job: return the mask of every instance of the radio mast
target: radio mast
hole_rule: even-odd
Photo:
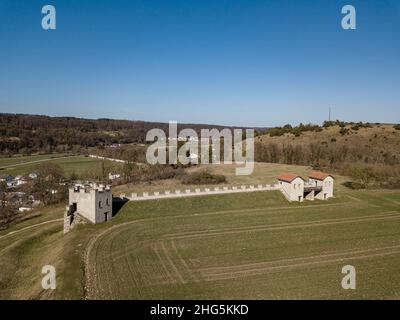
[[[331,105],[329,105],[329,116],[328,117],[330,123],[331,120]]]

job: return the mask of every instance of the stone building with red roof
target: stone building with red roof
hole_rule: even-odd
[[[290,201],[297,201],[302,202],[304,199],[311,200],[317,199],[322,200],[326,200],[333,197],[333,193],[334,177],[329,174],[317,171],[314,171],[310,173],[308,182],[306,181],[300,176],[296,174],[290,173],[284,173],[280,174],[277,178],[282,192],[286,198]]]

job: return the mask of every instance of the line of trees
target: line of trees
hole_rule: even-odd
[[[344,175],[351,177],[354,181],[346,182],[347,186],[355,189],[362,188],[377,187],[393,189],[400,189],[400,167],[381,164],[352,163],[351,163],[344,166],[341,172]]]
[[[309,165],[317,167],[327,167],[333,169],[341,168],[344,164],[354,162],[360,162],[374,164],[396,165],[400,164],[400,159],[394,154],[389,151],[378,153],[364,146],[329,143],[320,143],[312,142],[304,145],[298,144],[282,143],[280,144],[272,142],[267,144],[263,143],[255,143],[255,160],[259,162],[265,162],[280,163],[302,165]]]
[[[300,123],[298,126],[294,126],[287,124],[281,127],[276,127],[268,129],[268,134],[272,137],[277,136],[281,136],[288,133],[292,134],[299,137],[302,133],[311,131],[316,132],[321,132],[325,128],[335,126],[339,126],[341,129],[340,133],[344,135],[350,131],[350,129],[357,132],[361,128],[371,128],[373,125],[369,123],[357,122],[358,123],[352,122],[348,122],[336,120],[337,121],[324,121],[322,126],[317,125],[313,124],[304,124]],[[395,130],[400,130],[400,125],[394,125]],[[256,132],[256,136],[260,135],[265,134],[265,132]]]

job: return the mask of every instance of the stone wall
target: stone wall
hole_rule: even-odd
[[[258,185],[251,185],[229,186],[201,188],[179,190],[173,190],[157,191],[152,193],[146,192],[141,193],[123,194],[120,195],[121,198],[125,198],[132,201],[140,201],[154,199],[174,198],[194,196],[199,196],[221,194],[227,194],[249,192],[265,191],[280,190],[281,186],[278,184],[271,185],[267,184],[260,184]]]

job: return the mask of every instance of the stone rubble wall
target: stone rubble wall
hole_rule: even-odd
[[[83,224],[87,223],[87,220],[81,216],[80,216],[78,212],[70,213],[70,207],[67,207],[65,212],[64,213],[64,220],[63,233],[65,234],[72,230],[75,226],[79,224]]]

